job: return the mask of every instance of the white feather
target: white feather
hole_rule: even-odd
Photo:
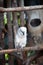
[[[27,40],[27,31],[26,27],[20,27],[17,32],[15,36],[15,48],[20,48],[18,47],[22,48],[26,46]],[[23,35],[23,33],[24,33],[24,34]]]

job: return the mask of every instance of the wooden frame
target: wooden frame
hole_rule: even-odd
[[[34,6],[24,7],[20,7],[10,8],[6,8],[0,7],[0,12],[13,12],[24,11],[34,10],[43,9],[43,5],[38,5],[40,6]]]

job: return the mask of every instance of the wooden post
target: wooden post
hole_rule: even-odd
[[[24,26],[24,11],[23,11],[21,12],[20,13],[20,18],[21,24],[19,25]],[[19,5],[20,7],[24,7],[24,0],[19,0]]]
[[[1,28],[5,27],[3,25],[3,13],[0,12],[0,28]],[[0,7],[3,7],[3,0],[0,0]]]
[[[17,17],[17,12],[12,12],[13,18],[13,25],[14,37],[15,39],[16,32],[18,28],[18,24]],[[12,7],[17,7],[17,3],[16,0],[13,0],[12,5]]]
[[[15,43],[14,39],[15,41],[15,36],[18,28],[18,24],[17,17],[17,12],[12,12],[13,20],[13,33],[14,37],[12,38],[14,38],[13,42],[14,41],[13,45],[14,45],[15,48]],[[12,8],[15,7],[17,7],[17,1],[16,0],[12,0]],[[17,61],[16,62],[14,62],[16,65],[17,62],[18,61],[15,56],[14,59],[15,57],[14,61]]]
[[[0,12],[0,44],[3,49],[3,43],[4,43],[2,39],[1,38],[1,32],[4,27],[3,22],[3,13]],[[0,7],[3,7],[3,0],[0,0]]]
[[[11,43],[13,43],[12,32],[12,28],[11,23],[12,25],[11,20],[11,12],[8,12],[8,16],[7,14],[8,20],[8,26],[9,38],[9,48],[13,48],[13,44]],[[11,0],[9,1],[7,1],[7,7],[11,7]],[[10,24],[10,25],[9,26],[9,24]]]
[[[13,48],[13,39],[12,30],[12,26],[10,25],[9,24],[12,24],[11,19],[11,12],[8,12],[8,32],[9,34],[8,33],[9,41],[9,47],[10,49]],[[10,64],[14,65],[14,56],[10,56],[11,58],[9,61],[10,65],[12,65]],[[11,0],[7,0],[7,7],[11,7]],[[11,54],[12,54],[12,53],[11,52]]]

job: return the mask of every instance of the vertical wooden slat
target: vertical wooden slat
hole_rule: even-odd
[[[14,37],[15,39],[16,32],[18,28],[18,24],[17,17],[17,12],[14,12],[12,13],[13,17],[13,25]],[[13,0],[12,5],[12,7],[17,7],[17,1],[15,0]]]
[[[8,34],[9,40],[9,48],[13,48],[13,39],[12,32],[12,28],[11,23],[12,25],[11,20],[11,12],[8,12],[8,28],[9,36]],[[14,65],[14,57],[13,56],[9,56],[12,58],[9,60],[10,65],[12,65],[10,64]],[[11,0],[7,0],[7,7],[11,7]],[[9,24],[10,24],[10,25],[9,26]]]
[[[21,13],[20,11],[20,16],[21,26],[24,26],[24,11],[22,11]],[[20,7],[24,7],[24,0],[19,0],[19,5]]]
[[[4,48],[4,44],[3,46],[4,42],[3,39],[1,37],[2,32],[1,34],[1,32],[4,27],[3,22],[3,13],[0,13],[0,45],[3,49]]]
[[[4,28],[3,21],[3,13],[0,13],[0,28]]]
[[[7,14],[8,20],[8,26],[9,38],[9,48],[13,48],[13,43],[12,32],[12,28],[11,23],[12,25],[11,20],[11,12],[8,12],[8,16]],[[7,2],[7,7],[11,7],[11,0],[10,0],[8,1]]]
[[[18,24],[17,17],[17,12],[12,12],[13,20],[13,33],[14,37],[13,38],[15,39],[16,32],[18,28]],[[17,7],[17,1],[16,0],[12,0],[12,7]],[[17,62],[17,60],[15,57],[14,61],[16,61],[16,62],[13,63],[16,65]],[[14,48],[15,46],[15,41],[14,43]]]
[[[0,12],[0,44],[3,48],[3,43],[4,43],[1,38],[1,31],[3,27],[4,29],[3,20],[3,13]],[[3,7],[3,0],[0,0],[0,7]]]
[[[0,12],[0,28],[1,28],[5,27],[3,25],[3,13]],[[3,0],[0,0],[0,7],[3,7]]]

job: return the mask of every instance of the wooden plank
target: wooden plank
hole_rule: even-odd
[[[6,8],[0,7],[0,12],[6,12],[4,11],[8,12],[12,12],[10,11],[14,12],[15,10],[15,12],[22,11],[34,10],[43,9],[43,5],[37,5],[39,6],[34,6],[22,7],[17,7],[13,8],[15,7],[11,8]]]

